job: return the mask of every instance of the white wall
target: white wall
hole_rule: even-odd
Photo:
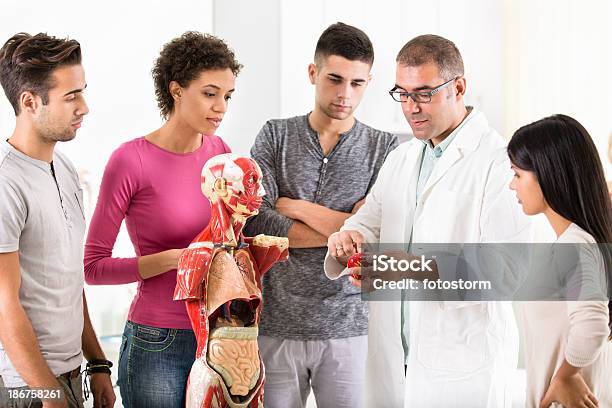
[[[508,109],[507,128],[515,129],[522,125],[552,114],[559,113],[570,115],[582,123],[596,142],[607,175],[612,178],[612,168],[608,162],[607,151],[608,138],[612,130],[612,24],[612,2],[606,1],[541,0],[516,0],[508,3],[507,35],[508,39],[507,48],[511,54],[507,61],[507,69],[512,75],[507,81],[506,96]]]

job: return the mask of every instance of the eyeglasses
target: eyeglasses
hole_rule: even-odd
[[[430,90],[426,90],[414,92],[408,92],[404,90],[397,86],[388,92],[394,100],[401,103],[407,102],[409,97],[416,103],[430,103],[433,95],[437,93],[446,86],[447,86],[460,77],[457,76]]]

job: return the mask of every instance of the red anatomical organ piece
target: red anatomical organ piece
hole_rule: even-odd
[[[348,259],[347,264],[347,268],[352,268],[361,267],[362,265],[363,255],[362,253],[358,253],[353,255]],[[353,273],[351,273],[350,276],[357,280],[361,280],[361,274]]]

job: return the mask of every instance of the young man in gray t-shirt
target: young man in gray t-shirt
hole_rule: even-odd
[[[252,235],[260,233],[290,237],[290,256],[288,262],[276,266],[263,277],[264,306],[260,326],[260,352],[266,368],[265,403],[267,408],[304,407],[311,385],[319,407],[360,407],[365,364],[368,311],[357,290],[346,280],[330,281],[324,276],[323,266],[328,236],[338,230],[347,218],[360,207],[388,153],[399,144],[395,136],[369,127],[355,119],[353,115],[371,78],[370,71],[374,57],[372,44],[364,32],[354,27],[338,23],[326,29],[318,41],[313,62],[308,69],[311,83],[315,86],[315,105],[313,111],[307,115],[287,119],[268,121],[260,132],[251,151],[252,157],[261,165],[266,195],[258,216],[247,225],[247,232]]]
[[[65,156],[54,150],[55,143],[72,140],[89,110],[82,94],[86,86],[79,43],[75,40],[59,39],[43,34],[32,35],[21,33],[10,38],[0,50],[0,83],[15,112],[17,125],[9,139],[1,138],[0,146],[0,407],[83,407],[80,368],[84,356],[93,365],[88,367],[95,407],[113,407],[115,397],[110,379],[110,366],[99,345],[89,318],[83,288],[83,240],[85,228],[82,194],[75,169]]]

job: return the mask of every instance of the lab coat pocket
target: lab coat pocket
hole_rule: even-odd
[[[442,309],[437,302],[429,302],[423,308],[425,313],[421,313],[418,328],[417,360],[426,368],[434,370],[442,370],[459,374],[467,374],[478,370],[484,366],[490,358],[488,347],[488,331],[489,319],[485,304],[470,305],[465,307]]]

